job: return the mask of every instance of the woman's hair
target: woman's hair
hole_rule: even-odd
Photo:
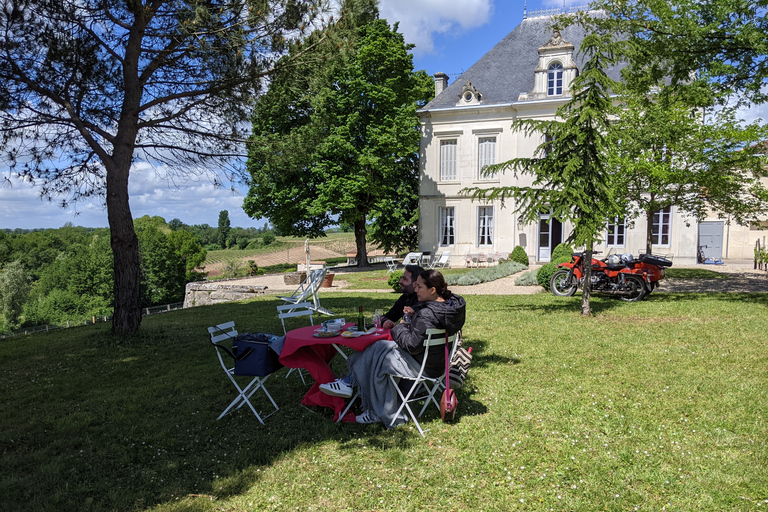
[[[443,276],[439,271],[432,269],[424,271],[418,276],[422,278],[428,289],[434,287],[438,295],[445,300],[448,300],[451,296],[450,290],[448,290],[446,282]]]

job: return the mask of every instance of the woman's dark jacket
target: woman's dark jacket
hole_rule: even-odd
[[[419,302],[412,307],[415,311],[410,324],[398,324],[391,331],[392,338],[399,347],[406,351],[421,364],[425,348],[423,343],[427,336],[426,329],[444,329],[451,335],[459,331],[465,322],[466,304],[464,299],[460,296],[451,293],[451,297],[444,302],[435,301]],[[426,375],[433,378],[442,374],[445,369],[445,353],[443,344],[430,347],[430,349],[425,370]]]

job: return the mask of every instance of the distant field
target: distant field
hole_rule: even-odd
[[[285,263],[289,260],[303,261],[305,238],[291,237],[277,237],[274,243],[252,249],[231,249],[208,251],[205,265],[209,270],[218,268],[221,264],[233,260],[246,261],[250,259],[257,261],[265,256],[275,254],[280,263]],[[310,254],[313,261],[325,258],[317,258],[311,253],[320,253],[324,256],[329,256],[328,252],[336,253],[332,256],[344,255],[355,248],[354,233],[330,233],[325,237],[308,241],[310,246]]]

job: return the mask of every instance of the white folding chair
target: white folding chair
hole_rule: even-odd
[[[310,324],[314,326],[312,304],[308,302],[302,302],[295,304],[286,304],[277,306],[278,317],[280,318],[284,332],[284,334],[287,334],[285,319],[305,316],[309,316]],[[302,370],[299,368],[290,368],[287,373],[286,378],[295,370],[297,370],[303,384],[306,385]]]
[[[241,387],[235,378],[236,360],[248,356],[247,352],[237,354],[224,343],[233,341],[238,335],[234,321],[224,323],[208,328],[211,343],[215,347],[218,358],[222,368],[238,392],[238,395],[221,414],[217,419],[218,420],[229,413],[247,404],[260,423],[264,424],[263,420],[278,411],[278,407],[266,388],[264,384],[269,375],[259,376],[253,376],[249,383],[245,387]],[[263,391],[275,409],[269,414],[262,417],[251,403],[250,398],[259,388]],[[230,367],[223,357],[222,353],[232,357],[234,365]]]
[[[318,291],[328,270],[324,268],[320,269],[312,270],[305,280],[290,297],[278,296],[278,298],[282,300],[287,304],[292,305],[305,302],[311,297],[312,301],[311,310],[328,315],[333,315],[333,313],[320,305]]]
[[[389,374],[388,376],[401,401],[401,406],[397,409],[391,428],[404,408],[412,420],[416,425],[420,433],[424,438],[424,431],[416,418],[422,416],[431,402],[440,410],[440,404],[435,395],[445,390],[445,377],[444,372],[438,377],[432,378],[423,374],[425,369],[430,347],[435,346],[443,346],[446,342],[446,331],[442,329],[427,329],[427,337],[424,342],[425,351],[417,377]],[[448,336],[448,342],[451,346],[449,350],[449,362],[452,358],[457,346],[458,334]],[[401,379],[405,379],[414,382],[404,396],[399,385]],[[409,404],[424,400],[424,404],[417,417],[414,413]]]
[[[449,265],[451,253],[450,251],[443,251],[439,257],[433,261],[429,268],[431,269],[440,268],[445,268]]]
[[[384,259],[385,263],[387,267],[387,272],[390,273],[394,272],[397,268],[398,266],[398,262],[394,258],[390,256],[386,256]]]
[[[406,255],[402,262],[403,266],[412,265],[420,265],[421,258],[423,254],[422,252],[411,252]]]

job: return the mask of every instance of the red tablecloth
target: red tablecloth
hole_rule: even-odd
[[[318,389],[320,384],[334,381],[336,377],[328,364],[338,353],[333,344],[349,347],[356,351],[361,351],[377,340],[389,338],[390,332],[386,329],[379,333],[352,338],[337,336],[326,338],[315,337],[314,335],[319,326],[309,326],[293,330],[287,333],[279,360],[283,365],[293,368],[306,368],[315,381],[302,400],[302,404],[310,406],[320,406],[332,408],[335,412],[334,421],[345,407],[345,400],[340,397],[335,397],[327,395]],[[354,415],[350,410],[342,421],[355,421]]]

